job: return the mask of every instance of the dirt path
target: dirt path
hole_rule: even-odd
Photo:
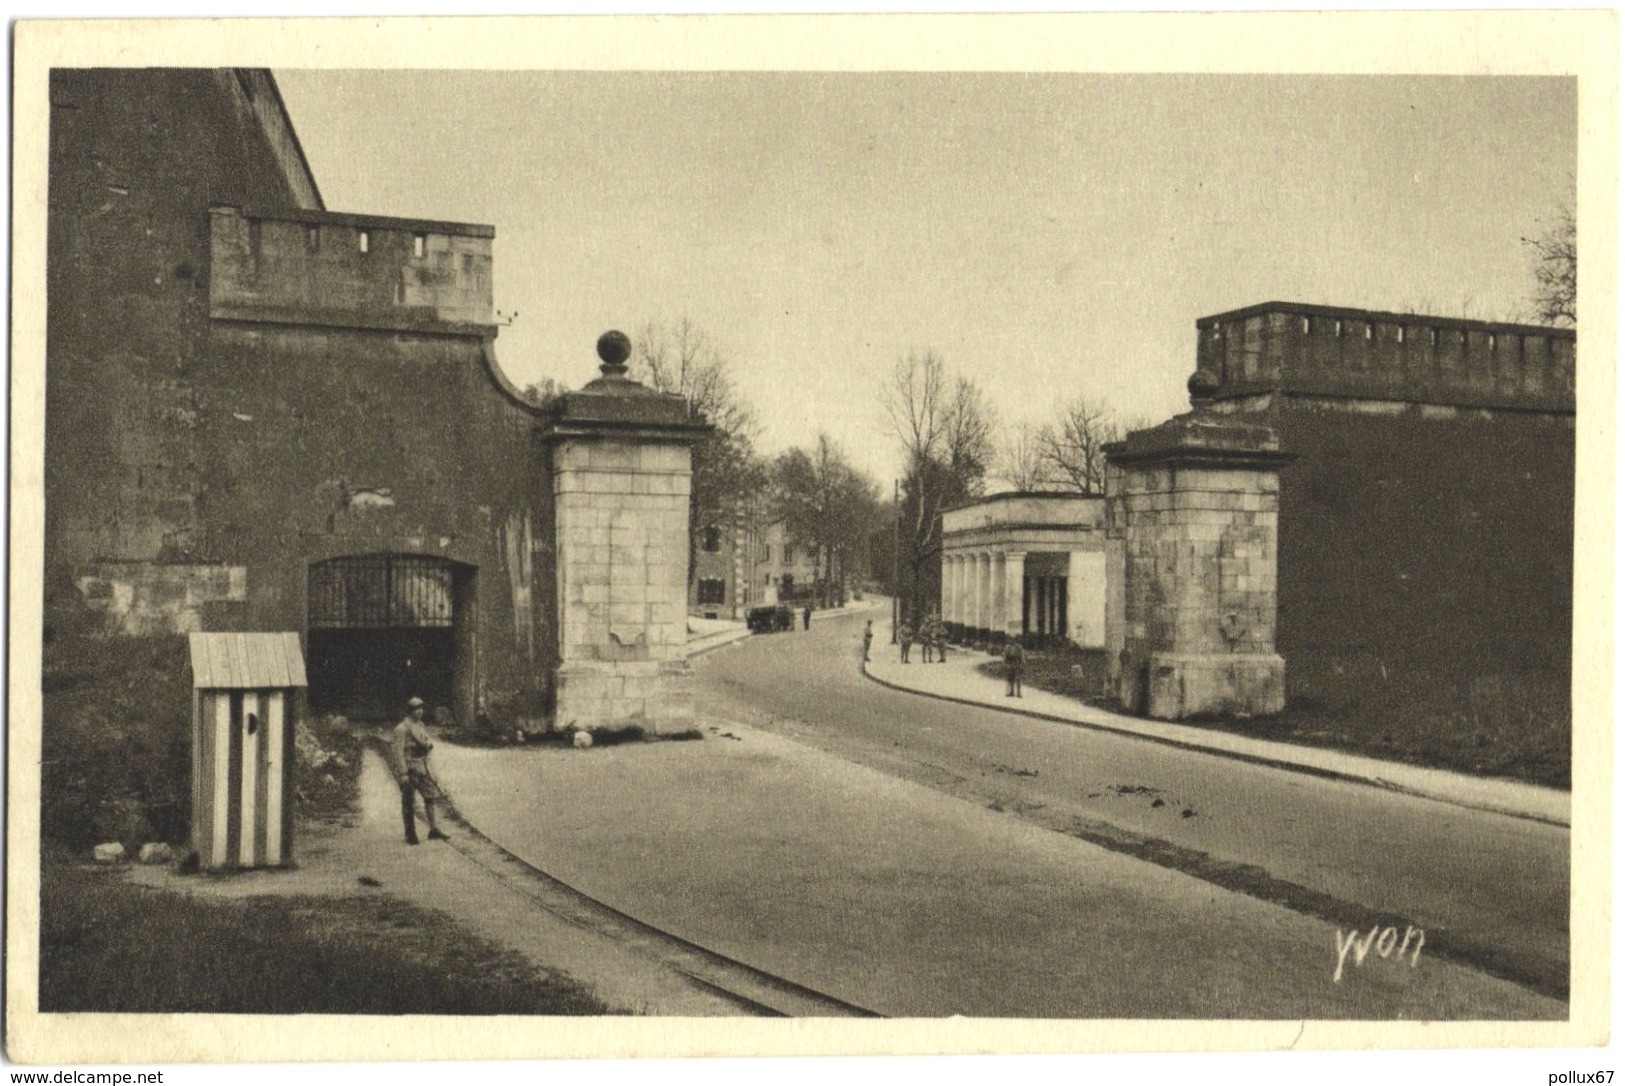
[[[360,809],[350,825],[301,825],[293,845],[297,867],[220,876],[180,877],[170,867],[131,867],[131,880],[165,890],[208,896],[241,898],[265,895],[359,896],[385,894],[440,912],[477,935],[522,954],[543,973],[569,975],[618,1012],[666,1016],[740,1015],[739,1007],[679,973],[547,911],[450,846],[430,841],[413,848],[402,842],[397,789],[380,756],[368,750],[361,775]]]

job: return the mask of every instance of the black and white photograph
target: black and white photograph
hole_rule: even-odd
[[[1397,15],[926,17],[19,23],[15,32],[7,1059],[26,1064],[652,1056],[1592,1046],[1608,1042],[1617,59],[1614,12]]]

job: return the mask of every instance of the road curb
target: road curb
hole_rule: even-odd
[[[860,667],[864,676],[879,685],[902,693],[1089,729],[1264,766],[1326,779],[1358,784],[1474,810],[1479,810],[1566,829],[1571,828],[1571,819],[1559,819],[1528,809],[1490,802],[1472,801],[1378,777],[1246,752],[1179,740],[1175,738],[1013,706],[1004,706],[957,696],[909,687],[879,677],[871,672],[866,662]]]

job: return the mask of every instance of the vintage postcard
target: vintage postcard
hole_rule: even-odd
[[[749,17],[23,22],[15,29],[6,1051],[31,1064],[1586,1047],[1608,1042],[1617,76],[1615,13],[1494,13]]]

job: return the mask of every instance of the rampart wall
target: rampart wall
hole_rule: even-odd
[[[506,384],[495,361],[489,226],[337,214],[314,207],[315,181],[289,177],[292,131],[265,125],[265,102],[229,71],[57,72],[53,80],[47,377],[46,555],[50,575],[117,615],[126,632],[184,629],[306,630],[308,567],[327,558],[385,552],[443,558],[473,570],[475,633],[482,687],[494,696],[537,708],[548,697],[555,658],[551,482],[532,413]]]
[[[1573,413],[1574,407],[1574,330],[1283,303],[1266,303],[1198,320],[1198,366],[1219,378],[1218,397],[1229,398],[1274,389],[1305,395],[1401,400],[1410,403]]]
[[[1273,303],[1198,320],[1198,365],[1218,377],[1212,411],[1264,415],[1279,433],[1282,450],[1297,457],[1280,476],[1278,650],[1287,661],[1288,694],[1300,705],[1358,703],[1384,690],[1436,695],[1466,710],[1484,690],[1512,691],[1526,703],[1567,708],[1572,631],[1575,414],[1573,330]]]

